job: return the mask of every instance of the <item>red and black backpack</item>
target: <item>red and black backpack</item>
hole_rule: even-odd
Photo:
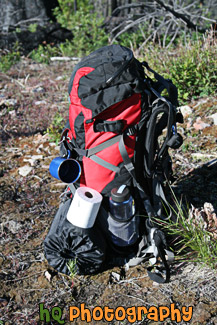
[[[75,67],[70,80],[68,90],[70,101],[68,124],[62,135],[61,142],[61,155],[66,157],[69,149],[72,157],[80,162],[82,169],[81,176],[77,182],[68,186],[73,194],[79,186],[86,186],[96,190],[104,196],[103,206],[105,211],[108,207],[107,202],[112,189],[125,184],[130,188],[134,198],[137,212],[148,216],[150,227],[152,217],[165,218],[162,207],[162,201],[166,202],[163,186],[164,181],[169,179],[171,172],[171,160],[168,152],[168,148],[178,148],[182,143],[182,137],[177,133],[176,122],[182,122],[182,114],[177,112],[178,100],[177,88],[171,81],[165,79],[149,67],[146,62],[139,62],[134,56],[131,50],[119,45],[111,45],[99,49],[82,59]],[[165,263],[164,253],[161,246],[163,239],[156,234],[156,243],[158,243],[158,251]],[[154,80],[147,75],[153,72]],[[166,89],[167,96],[160,95]]]
[[[101,48],[84,58],[76,65],[70,80],[68,90],[70,100],[69,115],[69,127],[63,132],[62,139],[66,148],[71,150],[74,158],[78,159],[82,165],[82,172],[79,182],[75,186],[88,186],[102,193],[105,197],[110,195],[111,189],[123,184],[133,185],[139,191],[148,210],[148,214],[159,214],[159,207],[160,203],[159,196],[163,195],[160,185],[165,177],[169,178],[171,170],[171,162],[168,152],[168,147],[177,148],[182,144],[181,136],[177,134],[176,127],[177,118],[181,123],[181,114],[176,112],[177,100],[177,89],[170,80],[166,80],[161,76],[149,68],[146,62],[141,63],[134,57],[131,49],[118,45],[112,45]],[[144,68],[154,73],[155,82],[145,73]],[[167,131],[162,144],[158,140],[166,127]],[[168,93],[168,98],[162,97],[161,93],[165,88]]]

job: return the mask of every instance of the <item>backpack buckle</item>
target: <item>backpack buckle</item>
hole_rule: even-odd
[[[137,126],[135,125],[133,126],[129,126],[131,127],[127,128],[126,133],[127,136],[131,136],[135,134],[136,134],[137,130]]]

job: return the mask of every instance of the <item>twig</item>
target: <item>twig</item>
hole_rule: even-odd
[[[177,18],[181,19],[186,23],[188,27],[194,30],[198,31],[202,33],[204,33],[208,30],[205,28],[200,28],[200,27],[196,25],[191,21],[183,14],[176,11],[170,6],[166,5],[160,0],[155,0],[156,2],[166,10],[170,12]]]

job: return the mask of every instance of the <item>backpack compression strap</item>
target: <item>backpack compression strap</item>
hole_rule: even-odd
[[[170,251],[166,249],[166,240],[164,235],[162,231],[156,228],[152,227],[153,228],[149,228],[149,234],[146,238],[145,234],[139,244],[139,248],[136,256],[130,259],[126,262],[125,267],[135,266],[140,264],[148,260],[152,265],[147,268],[147,273],[151,280],[160,283],[164,283],[169,282],[170,276],[170,271],[168,263],[172,262],[174,259],[174,254]],[[158,262],[159,266],[155,266]],[[157,269],[153,272],[154,268]],[[167,255],[167,260],[166,258]]]
[[[163,85],[163,87],[167,89],[169,95],[169,99],[172,104],[176,106],[178,106],[178,92],[176,87],[171,81],[164,78],[155,71],[149,67],[148,63],[147,62],[143,62],[142,65],[149,71],[153,73],[156,80],[158,80],[161,85]],[[153,92],[153,89],[152,90]],[[162,89],[161,90],[162,92]]]

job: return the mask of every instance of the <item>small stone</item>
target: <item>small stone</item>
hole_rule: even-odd
[[[214,114],[213,114],[209,116],[208,117],[213,119],[214,123],[214,125],[217,125],[217,113],[216,113]]]
[[[32,90],[33,93],[44,92],[45,91],[43,87],[39,86],[33,89]]]
[[[190,106],[186,105],[179,107],[180,110],[184,118],[190,115],[191,113],[192,115],[192,110]]]
[[[14,110],[10,111],[9,110],[9,114],[12,116],[10,117],[15,117],[16,115],[16,111]]]
[[[34,168],[27,165],[24,166],[19,168],[18,171],[20,175],[24,177],[28,175],[33,169]]]
[[[9,222],[5,224],[11,233],[12,232],[14,234],[18,233],[18,230],[22,227],[20,223],[16,221],[12,220],[9,220],[11,221],[7,221]]]
[[[43,155],[33,155],[32,157],[28,159],[24,159],[24,162],[29,162],[31,166],[34,166],[38,160],[39,160],[43,159]]]
[[[118,282],[120,281],[120,274],[116,273],[117,272],[112,272],[111,275],[114,280]]]
[[[46,278],[50,283],[51,279],[51,273],[50,275],[49,271],[45,271],[44,275],[45,275]]]
[[[48,144],[52,147],[56,147],[56,143],[52,142],[51,142]]]
[[[40,101],[36,101],[35,104],[36,105],[38,105],[36,106],[46,104],[48,103],[44,100]]]
[[[207,322],[210,318],[211,317],[210,308],[209,304],[206,304],[202,302],[200,302],[196,307],[194,311],[192,320],[192,324],[198,324],[198,323],[202,324],[206,324]]]
[[[203,122],[199,116],[196,120],[196,121],[193,125],[193,127],[197,130],[201,130],[205,129],[205,128],[210,126],[210,124]]]
[[[188,118],[187,125],[186,124],[187,128],[190,128],[192,125],[192,119],[190,118]]]
[[[5,99],[1,101],[0,104],[1,105],[5,104],[7,106],[15,106],[17,104],[17,100],[15,99]]]

